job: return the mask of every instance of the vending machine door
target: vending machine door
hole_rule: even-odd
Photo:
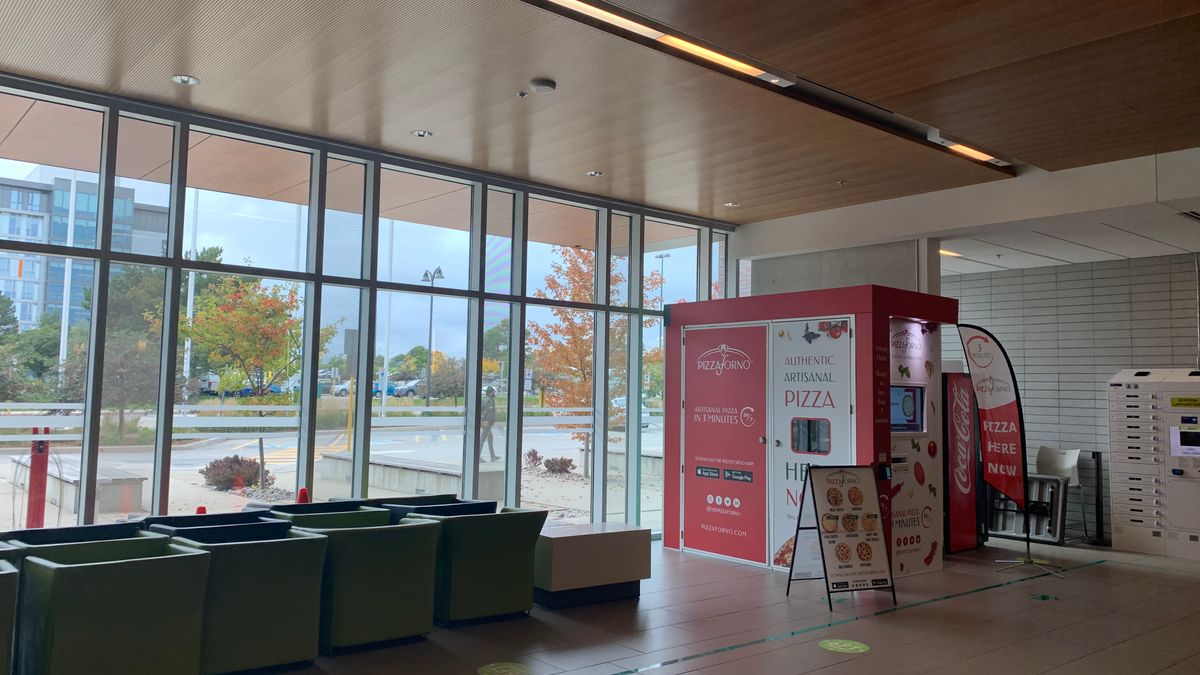
[[[854,400],[853,339],[853,317],[832,316],[770,322],[769,400],[770,412],[769,441],[770,547],[773,565],[786,568],[795,555],[794,574],[798,577],[823,575],[819,547],[815,533],[802,531],[799,539],[795,539],[799,497],[803,489],[804,470],[807,465],[854,465],[855,451],[851,406]]]

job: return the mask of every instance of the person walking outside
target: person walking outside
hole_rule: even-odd
[[[481,455],[483,443],[487,443],[489,454],[489,461],[497,461],[499,458],[494,451],[493,429],[496,419],[496,413],[495,390],[493,386],[488,386],[485,391],[485,396],[482,409],[482,421],[481,438],[477,454],[477,458]]]

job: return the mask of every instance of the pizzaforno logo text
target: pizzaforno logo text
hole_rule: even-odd
[[[746,371],[750,369],[753,363],[751,357],[743,351],[723,343],[718,346],[704,352],[697,358],[696,365],[697,370],[713,372],[718,376],[727,371]]]

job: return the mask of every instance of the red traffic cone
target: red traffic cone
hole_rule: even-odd
[[[298,493],[297,498],[297,502],[302,504],[310,502],[309,492],[306,487],[300,487]]]
[[[201,506],[196,507],[195,513],[198,515],[207,513],[207,510],[205,506],[201,505]]]

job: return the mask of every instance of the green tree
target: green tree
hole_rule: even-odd
[[[19,329],[19,325],[13,301],[4,294],[0,294],[0,344],[2,344],[18,333]]]
[[[205,354],[208,361],[222,373],[222,387],[233,385],[238,389],[249,386],[252,397],[269,397],[272,387],[281,387],[294,375],[300,372],[303,324],[300,314],[302,304],[297,284],[265,284],[260,279],[237,276],[222,276],[197,297],[192,321],[181,326],[180,337],[191,339],[194,351]],[[267,485],[264,443],[260,436],[258,443],[261,485]],[[336,332],[337,326],[326,326],[321,329],[319,348],[323,351]],[[260,409],[258,416],[266,416]]]
[[[103,383],[103,403],[105,407],[115,407],[117,411],[117,432],[120,439],[124,440],[126,410],[136,405],[153,405],[158,389],[158,371],[159,347],[157,336],[152,335],[147,328],[141,330],[119,329],[106,331]]]
[[[510,331],[510,321],[506,318],[500,321],[494,326],[485,331],[483,336],[482,353],[484,358],[502,361],[506,358]]]

